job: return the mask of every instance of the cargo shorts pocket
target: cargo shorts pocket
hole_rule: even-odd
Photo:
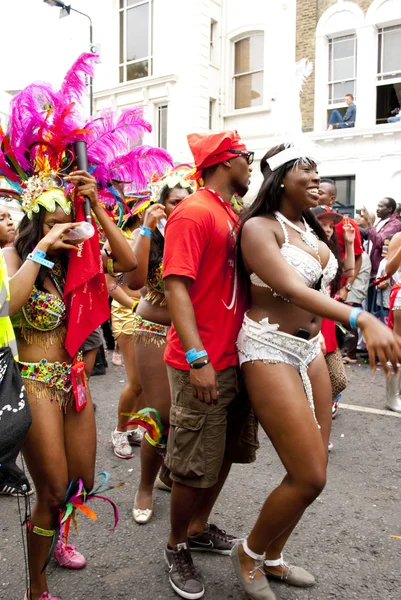
[[[182,477],[191,478],[204,476],[206,471],[206,458],[204,434],[204,426],[206,421],[207,415],[190,409],[185,407],[176,406],[172,406],[170,413],[170,428],[167,451],[166,464],[173,474]]]

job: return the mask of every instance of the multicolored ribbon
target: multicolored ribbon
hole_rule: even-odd
[[[147,407],[134,414],[124,413],[122,414],[125,416],[131,417],[131,420],[125,424],[125,428],[131,425],[138,425],[142,427],[146,430],[145,438],[151,445],[161,450],[165,450],[167,443],[169,428],[164,428],[160,414],[156,409]],[[153,419],[152,413],[155,417]]]

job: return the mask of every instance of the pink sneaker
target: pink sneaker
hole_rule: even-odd
[[[58,563],[62,567],[76,570],[84,568],[86,565],[86,560],[82,554],[77,551],[75,546],[69,545],[64,544],[62,540],[59,540],[57,543],[56,548],[54,552],[53,557]]]
[[[40,600],[61,600],[61,598],[51,596],[48,592],[45,592],[41,595]],[[24,598],[24,600],[29,600],[28,595],[28,594],[26,591]]]

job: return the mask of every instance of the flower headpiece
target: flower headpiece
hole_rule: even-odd
[[[75,166],[75,158],[72,149],[73,141],[84,140],[87,144],[89,170],[97,180],[100,199],[108,205],[124,204],[124,188],[128,185],[139,191],[147,188],[148,182],[154,173],[160,175],[173,163],[166,150],[145,146],[135,146],[145,133],[151,131],[151,125],[143,119],[143,110],[138,107],[124,110],[117,118],[110,110],[89,121],[85,120],[78,108],[86,89],[86,76],[93,77],[96,54],[83,53],[66,74],[60,90],[56,91],[48,83],[33,83],[13,98],[8,130],[5,134],[0,127],[0,172],[12,188],[19,193],[22,208],[29,218],[43,206],[50,212],[54,212],[59,205],[66,214],[71,214],[72,205],[68,197],[73,186],[64,184],[63,177],[71,172]]]

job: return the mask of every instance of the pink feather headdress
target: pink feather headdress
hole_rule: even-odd
[[[96,54],[83,53],[66,74],[60,90],[54,90],[49,83],[33,83],[13,97],[8,130],[5,134],[0,127],[0,172],[12,188],[21,194],[21,204],[29,216],[38,211],[41,195],[50,188],[64,188],[61,176],[69,173],[74,167],[73,142],[83,139],[87,144],[89,169],[98,182],[100,196],[110,205],[116,202],[124,204],[124,190],[126,186],[139,192],[145,189],[153,176],[163,174],[172,163],[170,155],[163,149],[139,145],[144,133],[151,131],[151,126],[143,117],[142,108],[137,107],[124,110],[118,117],[110,111],[106,111],[100,116],[87,121],[82,115],[80,105],[86,90],[86,79],[93,76]]]

